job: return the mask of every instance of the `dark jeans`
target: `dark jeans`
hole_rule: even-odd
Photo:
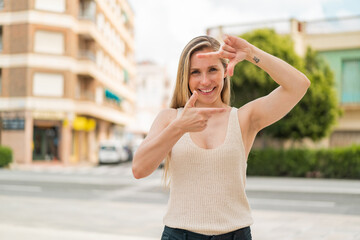
[[[252,239],[250,227],[247,227],[239,229],[235,231],[219,235],[205,235],[185,230],[181,229],[172,228],[165,225],[164,230],[161,239],[162,240],[250,240]]]

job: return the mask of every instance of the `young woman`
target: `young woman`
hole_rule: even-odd
[[[259,49],[243,39],[227,35],[221,48],[218,41],[208,36],[200,36],[191,40],[183,50],[179,63],[176,86],[172,99],[171,108],[161,111],[155,120],[146,138],[138,149],[133,160],[133,173],[135,178],[143,178],[151,174],[166,157],[165,174],[170,180],[170,195],[167,212],[164,218],[165,227],[161,239],[186,239],[190,240],[205,239],[251,239],[250,226],[253,222],[249,205],[245,192],[247,159],[256,135],[260,130],[284,117],[302,98],[311,84],[306,76],[285,62]],[[229,106],[230,94],[230,78],[237,63],[246,60],[265,70],[280,86],[268,95],[252,101],[238,109]]]

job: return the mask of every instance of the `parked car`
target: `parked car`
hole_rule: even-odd
[[[130,160],[131,160],[132,155],[129,151],[127,147],[122,144],[121,141],[117,140],[108,140],[100,143],[99,150],[99,156],[98,154],[99,160],[99,164],[106,163],[117,163],[124,162]]]

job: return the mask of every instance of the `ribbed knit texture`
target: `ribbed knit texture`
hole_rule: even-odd
[[[226,233],[252,224],[251,210],[245,192],[247,163],[236,108],[232,108],[229,117],[227,132],[224,143],[213,149],[204,149],[195,144],[190,137],[189,133],[184,134],[174,146],[172,150],[169,171],[171,180],[170,185],[170,194],[167,212],[163,220],[164,224],[170,227],[184,229],[195,232],[208,235],[214,235]]]

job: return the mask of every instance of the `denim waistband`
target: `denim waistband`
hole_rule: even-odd
[[[175,239],[188,240],[226,240],[245,239],[243,240],[251,239],[251,234],[250,227],[246,227],[230,232],[224,234],[216,235],[205,235],[182,229],[167,227],[169,226],[165,226],[164,229],[164,233],[170,235],[170,236],[174,236],[178,237]]]

